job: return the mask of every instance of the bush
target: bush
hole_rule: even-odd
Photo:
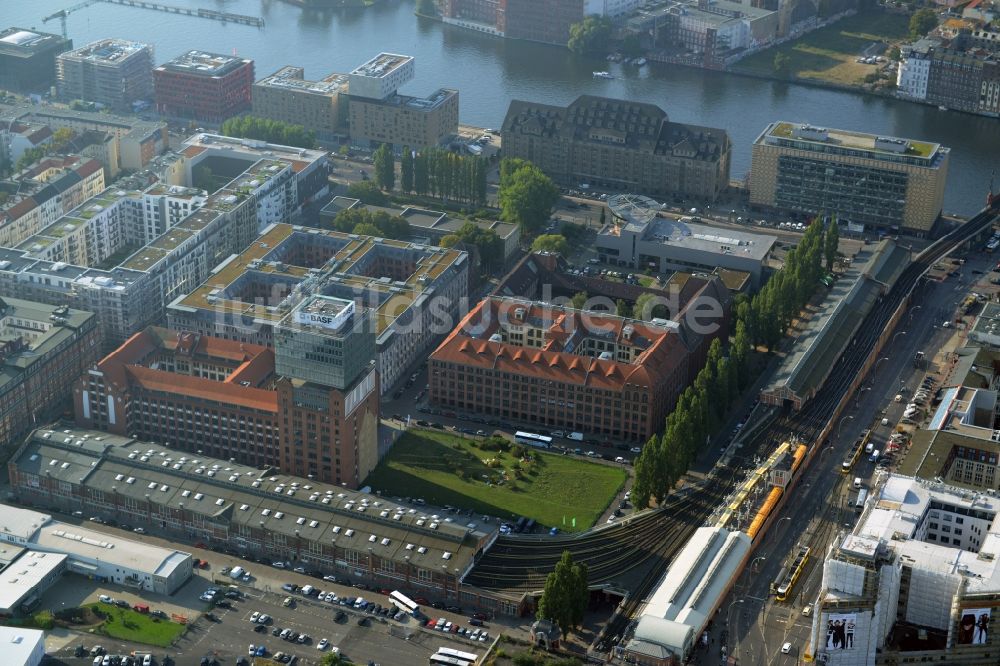
[[[54,628],[54,617],[52,612],[48,610],[37,612],[33,617],[34,624],[40,629],[45,630],[50,630]]]

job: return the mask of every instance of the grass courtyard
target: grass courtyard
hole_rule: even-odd
[[[593,525],[626,480],[626,472],[619,467],[541,451],[508,443],[502,444],[507,450],[496,450],[497,439],[475,440],[440,431],[411,430],[403,434],[386,457],[365,482],[385,495],[420,498],[438,506],[449,505],[503,518],[525,516],[542,525],[572,532],[586,529]],[[520,460],[516,454],[523,450],[527,456]],[[573,516],[577,519],[575,528],[571,523]]]
[[[102,607],[98,610],[106,617],[98,632],[113,638],[163,647],[169,647],[186,629],[185,625],[161,619],[129,609],[113,607]]]
[[[789,79],[810,79],[846,85],[855,85],[863,83],[865,76],[877,70],[877,66],[855,62],[857,58],[873,42],[897,43],[907,37],[909,17],[905,15],[882,12],[867,12],[845,18],[834,24],[809,33],[798,39],[774,48],[767,49],[743,59],[733,66],[733,71],[773,77],[775,53],[781,52],[789,57]]]

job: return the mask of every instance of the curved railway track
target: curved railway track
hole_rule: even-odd
[[[992,224],[997,218],[998,199],[993,205],[926,248],[903,272],[890,291],[877,302],[849,343],[850,352],[842,355],[819,391],[799,412],[781,414],[777,419],[741,448],[725,467],[718,467],[702,486],[657,510],[644,513],[612,526],[595,529],[578,535],[543,538],[501,537],[476,565],[463,582],[484,589],[508,594],[539,591],[564,550],[570,550],[575,560],[587,563],[592,584],[614,584],[626,573],[642,566],[648,568],[637,585],[631,586],[630,592],[603,633],[604,639],[599,647],[608,647],[607,637],[619,638],[624,634],[667,567],[691,535],[729,495],[741,479],[740,472],[746,462],[793,436],[806,443],[814,442],[850,385],[862,370],[865,361],[896,310],[911,293],[918,300],[926,287],[917,285],[929,267]]]

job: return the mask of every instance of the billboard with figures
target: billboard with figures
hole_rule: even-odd
[[[987,643],[991,616],[991,609],[961,609],[957,640],[958,644],[975,645],[981,645]]]
[[[854,648],[854,644],[857,614],[829,614],[827,617],[826,638],[825,649],[829,651],[842,650],[850,650]]]

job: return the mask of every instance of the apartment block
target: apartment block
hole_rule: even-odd
[[[570,28],[574,23],[582,22],[584,16],[584,0],[506,0],[504,35],[509,38],[565,46],[569,40]]]
[[[901,229],[918,236],[927,235],[941,214],[951,149],[935,143],[785,122],[769,124],[753,144],[750,180],[750,204],[764,209],[788,211],[811,215],[832,214],[840,219],[881,228]]]
[[[927,39],[923,39],[905,46],[901,49],[899,65],[897,72],[897,95],[919,101],[924,101],[927,97],[933,49],[938,42]]]
[[[583,184],[653,196],[664,195],[714,201],[729,185],[731,143],[725,130],[671,122],[663,109],[651,104],[584,95],[565,107],[516,100],[511,102],[502,126],[502,147],[504,155],[532,161],[557,183],[573,187]]]
[[[153,72],[154,94],[157,110],[165,115],[220,123],[228,118],[250,110],[254,80],[254,62],[248,59],[193,50],[155,68]]]
[[[279,329],[305,296],[321,295],[356,303],[356,307],[370,311],[375,332],[376,362],[381,390],[388,391],[428,350],[437,336],[451,329],[468,295],[468,253],[411,243],[276,223],[264,231],[244,252],[226,261],[197,287],[175,297],[168,310],[169,327],[278,349]]]
[[[103,167],[97,161],[77,155],[46,156],[13,176],[19,184],[17,194],[8,198],[0,212],[0,247],[14,247],[54,222],[87,199],[93,197],[105,188]]]
[[[298,124],[316,133],[317,137],[323,140],[330,140],[343,133],[347,123],[347,102],[348,76],[341,74],[331,74],[319,81],[307,80],[301,67],[285,66],[273,74],[255,83],[252,94],[252,115],[292,124]]]
[[[53,130],[68,128],[79,134],[93,131],[111,134],[116,140],[116,161],[120,168],[135,171],[143,170],[169,147],[167,125],[157,121],[148,121],[107,113],[85,112],[47,106],[0,106],[0,116],[15,118],[20,121],[47,125]],[[110,168],[110,162],[104,166]]]
[[[118,39],[104,39],[89,44],[84,47],[60,54],[57,60],[57,77],[60,94],[65,98],[97,102],[113,109],[131,110],[132,102],[152,99],[153,89],[152,85],[153,51],[151,45]]]
[[[0,118],[0,159],[6,159],[15,166],[26,151],[51,143],[53,132],[47,125],[35,123],[26,123],[11,119]]]
[[[1000,56],[995,51],[978,48],[962,50],[946,48],[932,49],[927,88],[926,102],[950,109],[995,117],[1000,117]]]
[[[36,423],[56,417],[66,407],[71,384],[98,359],[100,348],[100,331],[96,315],[88,312],[13,298],[5,294],[0,300],[0,446],[7,447]]]
[[[480,302],[433,352],[429,362],[430,403],[439,407],[537,424],[545,429],[562,429],[627,441],[644,441],[658,430],[694,371],[682,332],[670,322],[653,323],[532,301],[492,296]]]
[[[105,343],[112,349],[133,334],[164,318],[166,304],[202,283],[218,265],[250,245],[261,229],[292,214],[307,198],[320,194],[327,185],[328,162],[325,153],[201,134],[184,148],[187,169],[208,164],[224,184],[209,196],[186,189],[173,189],[156,184],[138,189],[110,188],[15,248],[0,247],[0,292],[23,298],[85,309],[98,315]],[[96,264],[136,247],[132,254],[112,268],[95,268]]]
[[[32,29],[10,27],[0,31],[0,87],[14,90],[38,92],[48,92],[48,87],[54,84],[56,77],[56,59],[59,54],[72,48],[72,40],[54,34],[38,32]]]

